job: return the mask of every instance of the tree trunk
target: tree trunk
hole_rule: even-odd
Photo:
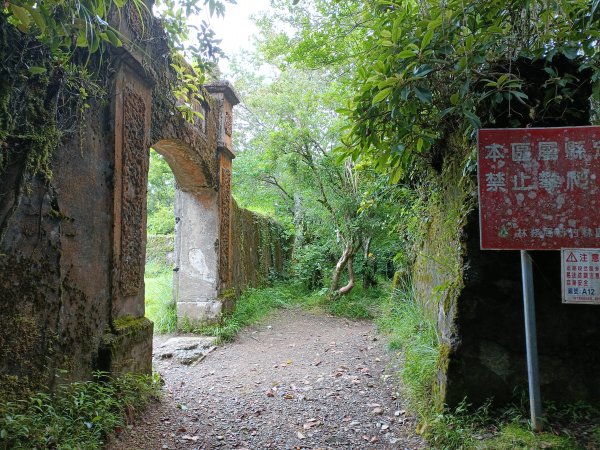
[[[339,280],[342,272],[352,255],[354,250],[353,242],[351,239],[346,245],[342,255],[338,261],[335,267],[333,272],[332,277],[330,288],[330,293],[333,294],[335,293],[337,289],[339,284]]]
[[[348,283],[342,287],[334,293],[334,297],[338,297],[346,294],[350,292],[353,288],[355,284],[355,276],[353,266],[353,256],[349,256],[347,262],[347,268],[349,276]]]
[[[329,290],[331,298],[335,298],[345,294],[351,291],[355,284],[355,277],[353,265],[353,259],[356,252],[358,251],[359,245],[355,245],[354,239],[350,239],[347,243],[343,253],[335,267],[332,277],[331,285]],[[348,283],[343,287],[338,289],[339,281],[342,272],[345,267],[347,267],[349,278]]]
[[[365,241],[363,247],[364,251],[363,274],[363,287],[366,289],[376,286],[376,280],[375,276],[376,270],[376,260],[374,256],[372,257],[369,256],[370,252],[370,247],[372,238],[368,237]]]
[[[294,251],[302,246],[304,242],[304,220],[302,208],[301,199],[298,194],[294,194],[294,204],[293,217],[295,229],[294,242],[293,247]]]

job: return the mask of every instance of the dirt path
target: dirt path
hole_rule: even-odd
[[[162,402],[153,406],[137,424],[127,428],[107,447],[111,450],[152,449],[290,449],[302,448],[321,449],[408,449],[425,448],[425,444],[414,432],[416,424],[414,418],[409,417],[395,391],[393,378],[394,368],[372,324],[365,322],[353,322],[332,316],[293,309],[280,311],[264,322],[241,333],[236,342],[218,348],[196,366],[185,366],[170,360],[155,360],[156,368],[165,378],[165,395]],[[154,345],[160,345],[164,338],[159,338]]]

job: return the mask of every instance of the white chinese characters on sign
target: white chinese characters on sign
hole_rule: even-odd
[[[575,127],[479,130],[479,188],[482,249],[559,249],[563,247],[586,247],[595,246],[600,226],[600,126]]]
[[[539,173],[536,180],[525,172],[519,172],[512,176],[511,191],[526,191],[543,189],[549,193],[553,193],[560,189],[565,181],[557,172],[545,170]],[[595,174],[590,177],[590,173],[588,169],[578,171],[574,170],[567,172],[566,181],[567,190],[572,191],[576,189],[586,190],[590,189],[590,179],[595,179]],[[537,161],[558,161],[559,147],[557,142],[538,142]],[[486,173],[486,191],[491,192],[505,192],[508,188],[506,182],[506,173],[502,172]],[[532,161],[531,143],[512,143],[512,161],[523,163]],[[583,142],[573,141],[565,141],[565,156],[566,160],[584,159],[587,153]],[[508,150],[499,143],[486,146],[487,153],[484,158],[494,161],[502,160],[508,155]],[[594,141],[593,144],[595,151],[593,159],[600,159],[600,141]]]

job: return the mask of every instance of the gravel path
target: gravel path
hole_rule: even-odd
[[[152,406],[136,424],[128,426],[108,446],[108,450],[160,449],[414,449],[427,447],[415,432],[415,419],[409,416],[395,390],[393,375],[395,368],[372,324],[368,322],[354,322],[320,313],[291,309],[278,312],[260,324],[241,333],[235,342],[218,348],[197,365],[185,366],[173,360],[155,360],[155,367],[165,378],[164,399]],[[164,337],[155,338],[155,349],[164,341]]]

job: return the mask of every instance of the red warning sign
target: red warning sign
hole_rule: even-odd
[[[585,248],[600,247],[600,126],[583,127],[510,129],[485,129],[479,131],[479,146],[478,163],[481,239],[481,249],[532,250],[536,249],[557,250],[564,248]]]

